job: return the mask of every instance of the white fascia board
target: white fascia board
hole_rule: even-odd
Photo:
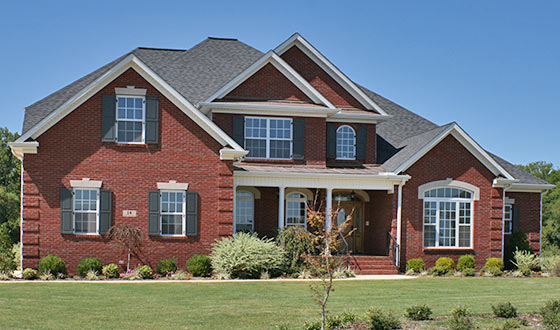
[[[295,45],[297,47],[309,57],[346,90],[363,105],[369,110],[375,110],[382,115],[387,115],[387,113],[380,107],[360,89],[343,73],[333,64],[314,47],[302,37],[298,32],[291,36],[291,37],[281,44],[274,50],[277,54],[281,55]]]
[[[403,172],[415,163],[443,140],[446,136],[451,135],[457,139],[460,143],[495,175],[503,175],[506,179],[515,180],[515,178],[499,165],[494,159],[489,156],[487,152],[483,149],[455,123],[441,133],[435,138],[393,172],[396,174]]]
[[[319,117],[325,118],[331,114],[338,113],[338,109],[312,107],[308,106],[293,104],[253,104],[229,102],[203,102],[199,104],[200,108],[200,111],[206,114],[210,113],[225,113],[248,114],[276,115],[283,116]]]
[[[40,144],[36,141],[26,142],[19,142],[15,141],[17,142],[8,142],[8,146],[9,146],[13,155],[21,161],[24,157],[24,154],[28,153],[29,154],[37,154],[37,149],[39,145]]]
[[[552,184],[531,184],[517,183],[513,183],[510,188],[508,188],[507,192],[520,192],[539,193],[552,189],[556,186]]]
[[[207,103],[223,97],[233,90],[266,65],[271,64],[277,69],[312,100],[317,103],[322,104],[330,108],[336,108],[332,104],[282,59],[275,53],[271,50],[236,77],[220,89],[204,102]]]
[[[79,106],[128,69],[131,68],[137,72],[180,109],[190,118],[207,132],[223,146],[228,145],[237,150],[244,150],[237,143],[208,118],[205,116],[188,101],[139,59],[135,55],[131,54],[124,59],[107,72],[86,87],[54,111],[19,138],[16,142],[25,142],[28,138],[36,139],[43,133]]]
[[[374,124],[387,119],[388,119],[394,116],[390,115],[382,115],[371,113],[372,114],[350,113],[345,113],[339,112],[330,116],[325,120],[328,122],[333,122],[356,123],[369,123]]]

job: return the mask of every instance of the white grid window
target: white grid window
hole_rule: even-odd
[[[506,204],[504,208],[504,233],[507,234],[511,234],[512,232],[512,226],[513,210],[512,205],[508,204]]]
[[[423,235],[424,247],[463,248],[472,248],[472,212],[473,204],[471,192],[458,188],[436,188],[424,193],[423,213]]]
[[[73,197],[74,232],[80,234],[96,234],[98,230],[99,189],[74,189],[73,192],[74,196]]]
[[[185,203],[186,203],[184,191],[161,191],[161,235],[177,236],[181,236],[185,235],[186,221]]]
[[[306,226],[306,206],[307,200],[304,194],[298,192],[294,192],[287,195],[286,202],[286,226]]]
[[[236,195],[236,205],[235,228],[235,232],[253,232],[254,228],[254,197],[253,193],[246,191],[238,191]]]
[[[292,119],[267,118],[245,117],[245,147],[249,152],[247,157],[252,158],[290,159],[292,156]]]
[[[356,160],[356,135],[354,129],[349,126],[345,125],[339,127],[336,132],[336,159],[349,160]]]
[[[116,119],[117,117],[117,142],[126,143],[144,143],[145,117],[145,101],[144,97],[117,96]]]

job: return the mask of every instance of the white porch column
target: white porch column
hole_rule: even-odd
[[[236,207],[237,209],[236,199],[237,185],[234,185],[233,188],[233,232],[235,235],[236,231],[236,211],[237,213]]]
[[[333,188],[326,188],[326,218],[325,216],[326,222],[326,230],[330,230],[332,226],[331,218],[332,204],[332,196]]]
[[[285,196],[285,188],[284,186],[280,186],[279,188],[278,186],[279,191],[278,212],[278,225],[279,233],[283,229],[285,221],[284,222],[285,215],[284,217],[285,206],[284,208]]]
[[[402,186],[404,183],[404,179],[398,186],[397,217],[397,227],[396,240],[398,245],[397,254],[395,257],[395,259],[397,267],[401,266],[400,265],[401,251],[401,235],[402,219],[401,221],[402,215]]]

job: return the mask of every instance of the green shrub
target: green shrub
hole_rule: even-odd
[[[108,264],[102,268],[102,274],[107,278],[119,278],[120,275],[118,266],[115,264]]]
[[[285,268],[285,258],[283,249],[274,242],[273,239],[260,239],[254,234],[240,232],[231,237],[225,238],[213,244],[211,258],[213,270],[218,274],[222,274],[222,276],[228,276],[232,278],[259,278],[262,272],[269,272],[272,276],[279,275]]]
[[[458,259],[457,266],[457,270],[463,272],[464,269],[474,269],[475,267],[475,260],[474,256],[470,255],[463,255]]]
[[[40,259],[39,264],[39,268],[38,266],[39,273],[46,273],[47,271],[54,275],[61,273],[62,274],[67,274],[65,263],[60,257],[52,255],[48,255],[47,257]]]
[[[99,277],[97,272],[93,270],[89,270],[86,274],[84,278],[85,280],[96,281],[94,280],[99,280]]]
[[[505,321],[501,327],[498,327],[494,329],[496,330],[508,330],[517,329],[521,328],[523,324],[522,325],[520,321],[513,319],[509,319]]]
[[[430,308],[426,305],[414,305],[416,306],[411,306],[406,309],[405,317],[406,317],[412,320],[418,320],[416,321],[425,320],[429,320],[432,314],[432,312]]]
[[[507,318],[513,318],[517,316],[517,311],[516,307],[509,302],[504,302],[506,303],[499,303],[496,305],[492,305],[492,309],[494,314],[496,317]]]
[[[503,272],[504,268],[504,263],[502,259],[498,258],[488,258],[487,260],[484,268],[486,269],[491,268],[496,268]]]
[[[143,279],[152,279],[153,277],[153,271],[151,267],[147,265],[143,265],[136,268],[136,272],[137,271],[140,278]]]
[[[366,321],[371,330],[385,330],[400,329],[400,323],[398,319],[392,314],[390,312],[386,312],[381,309],[371,307],[367,313],[367,319]]]
[[[540,260],[541,268],[541,269],[552,275],[556,276],[560,276],[560,255],[555,255],[553,256],[545,256],[541,257],[541,262]]]
[[[419,273],[423,271],[425,268],[425,264],[422,258],[412,258],[407,261],[407,265],[406,266],[407,271],[411,271],[415,273]]]
[[[470,277],[475,276],[475,269],[473,268],[467,268],[465,269],[464,269],[460,272],[465,276],[466,276]]]
[[[452,259],[448,257],[439,257],[436,262],[435,267],[440,268],[447,269],[449,273],[450,272],[453,271],[455,266],[453,259]]]
[[[15,261],[15,255],[13,250],[11,246],[8,244],[1,242],[0,243],[0,272],[8,274],[11,274],[17,267],[17,265]]]
[[[211,275],[212,271],[212,265],[210,257],[206,255],[196,254],[187,260],[186,265],[187,270],[194,276],[199,277],[207,277]]]
[[[470,313],[467,309],[461,306],[458,306],[450,312],[452,316],[449,322],[449,330],[467,330],[476,329]]]
[[[538,257],[534,254],[528,251],[520,250],[516,250],[514,254],[514,258],[513,265],[526,276],[530,275],[532,271],[538,269],[539,265],[539,261]]]
[[[443,276],[450,275],[452,272],[453,274],[453,269],[449,269],[448,267],[444,266],[436,266],[429,269],[428,272],[430,275],[439,276]]]
[[[304,255],[312,255],[315,251],[309,232],[305,228],[298,226],[291,226],[286,228],[279,234],[277,239],[280,246],[285,250],[286,262],[288,268],[288,272],[294,273],[300,270],[304,263]]]
[[[505,243],[504,250],[504,257],[506,269],[512,269],[515,267],[513,263],[514,261],[514,255],[516,250],[526,251],[532,253],[533,251],[525,233],[521,231],[515,231],[511,236]]]
[[[38,278],[38,274],[37,271],[31,268],[25,268],[22,273],[23,279],[28,280],[34,280]]]
[[[98,258],[88,257],[89,258],[84,258],[80,260],[76,270],[77,274],[81,277],[85,277],[87,275],[88,271],[92,270],[98,274],[102,273],[102,268],[103,266],[101,262]]]
[[[167,259],[163,259],[158,262],[156,266],[156,270],[158,274],[163,275],[174,272],[177,270],[177,264],[175,258],[171,258]]]
[[[543,323],[548,330],[560,330],[560,300],[552,300],[547,302],[543,308],[541,308],[540,313],[543,318]]]
[[[356,315],[352,313],[347,312],[343,312],[343,313],[336,315],[331,315],[327,316],[326,321],[326,328],[329,329],[337,329],[353,323],[358,319]]]

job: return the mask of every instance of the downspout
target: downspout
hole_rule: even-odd
[[[539,257],[542,257],[542,226],[543,222],[542,211],[542,196],[543,192],[541,190],[540,195],[540,219],[539,238]]]
[[[403,178],[399,184],[398,186],[397,209],[397,231],[396,235],[397,245],[397,254],[395,257],[396,265],[398,269],[400,267],[401,251],[401,240],[402,232],[401,228],[402,224],[402,188],[404,184],[407,180]]]
[[[23,154],[21,159],[20,174],[20,264],[19,266],[21,271],[23,271],[23,194],[24,178],[23,180],[24,169]]]
[[[511,186],[511,184],[505,184],[503,188],[503,194],[502,213],[502,226],[501,253],[502,259],[505,263],[504,257],[504,253],[505,235],[505,201],[506,195],[505,197],[506,192]]]

